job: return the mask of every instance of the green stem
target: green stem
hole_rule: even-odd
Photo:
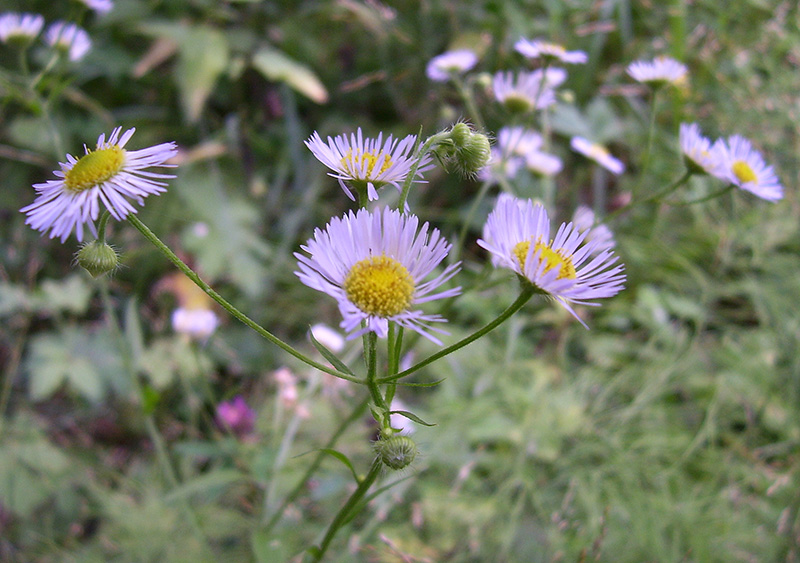
[[[413,373],[437,360],[450,354],[464,347],[495,329],[525,305],[536,292],[534,287],[530,284],[526,283],[517,299],[504,311],[494,320],[473,334],[442,350],[434,354],[411,367],[399,373],[376,379],[377,384],[391,383]]]
[[[647,142],[646,149],[640,174],[637,184],[634,185],[632,196],[633,201],[637,200],[645,179],[649,165],[655,132],[655,131],[657,96],[658,90],[654,89],[652,93],[652,97]]]
[[[666,201],[664,203],[671,206],[685,206],[703,202],[719,197],[732,190],[736,187],[734,184],[730,184],[722,189],[712,193],[707,196],[693,200],[676,202]]]
[[[471,91],[460,77],[454,73],[451,78],[455,86],[467,109],[468,114],[472,120],[474,125],[478,130],[483,131],[485,130],[484,124],[476,105]]]
[[[422,159],[433,147],[444,139],[448,137],[449,132],[445,131],[433,135],[426,140],[417,152],[415,156],[415,160],[404,182],[400,198],[398,202],[397,209],[404,212],[410,190],[416,176],[419,165]]]
[[[603,218],[603,222],[608,222],[623,213],[638,205],[653,201],[656,201],[671,193],[681,186],[686,183],[693,173],[688,169],[684,174],[664,189],[649,197],[642,200],[631,200],[631,202],[617,209]]]
[[[316,562],[321,561],[335,535],[350,517],[352,511],[361,501],[377,478],[380,474],[383,465],[378,457],[373,462],[369,472],[359,483],[360,484],[337,514],[331,523],[319,547],[313,555],[312,561]]]
[[[97,236],[97,240],[100,244],[105,243],[105,232],[108,221],[111,215],[109,211],[105,210],[102,214],[98,223],[97,230],[98,234]]]
[[[375,405],[381,412],[383,419],[377,421],[383,428],[387,426],[389,409],[380,390],[379,386],[376,382],[377,376],[377,333],[370,331],[365,335],[366,347],[365,353],[367,361],[367,371],[366,384],[369,390],[372,400]]]
[[[352,423],[361,418],[370,399],[366,398],[354,408],[349,417],[342,421],[323,449],[319,451],[311,464],[292,490],[284,499],[280,506],[273,512],[263,529],[264,533],[269,533],[279,521],[285,510],[299,495],[303,490],[311,477],[321,465],[323,459],[328,455],[326,451],[333,448],[338,440],[345,431]]]
[[[318,370],[351,382],[364,385],[364,381],[358,378],[338,371],[328,366],[315,361],[306,356],[265,329],[247,316],[226,300],[208,285],[146,226],[138,218],[135,214],[129,214],[128,221],[136,228],[173,263],[176,267],[188,277],[202,290],[233,316],[261,336],[304,363]]]

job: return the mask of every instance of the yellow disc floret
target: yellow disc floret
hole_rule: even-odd
[[[381,151],[377,153],[356,151],[354,155],[352,148],[348,150],[342,159],[341,163],[346,172],[354,178],[361,179],[370,179],[381,175],[391,166],[392,162],[390,156]],[[377,163],[383,157],[383,163],[379,171],[373,176],[374,169]],[[363,177],[360,176],[362,169],[366,164],[366,175]]]
[[[735,175],[742,183],[757,182],[757,176],[753,170],[747,162],[739,160],[734,162],[732,166],[732,170]]]
[[[570,255],[568,255],[561,249],[555,249],[539,240],[534,245],[534,254],[539,253],[540,263],[544,263],[544,271],[547,272],[555,268],[559,268],[557,279],[576,279],[576,271]],[[520,270],[524,271],[525,267],[525,263],[530,247],[531,241],[523,241],[514,246],[513,252],[520,265]]]
[[[385,255],[369,257],[354,264],[344,281],[343,287],[349,300],[366,314],[385,318],[391,317],[407,310],[411,302],[415,288],[413,279],[407,269],[398,261]]]
[[[103,183],[118,174],[123,168],[125,160],[125,151],[116,145],[88,153],[79,159],[65,174],[64,184],[67,190],[74,193],[78,193]]]

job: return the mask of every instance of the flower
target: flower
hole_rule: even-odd
[[[586,232],[586,241],[597,241],[598,243],[593,253],[608,249],[613,249],[616,245],[613,233],[606,225],[600,224],[595,225],[595,215],[591,208],[584,205],[579,205],[576,209],[573,215],[572,221],[575,228],[582,232]]]
[[[586,53],[582,51],[568,51],[561,45],[540,40],[529,40],[521,37],[514,45],[515,50],[527,58],[540,58],[554,60],[570,64],[582,64],[587,62],[588,58]]]
[[[216,411],[216,420],[218,425],[222,428],[232,433],[239,439],[245,438],[252,434],[255,428],[256,414],[247,404],[241,395],[237,395],[232,400],[223,402],[218,405]]]
[[[525,157],[529,153],[537,150],[543,145],[543,140],[540,134],[532,130],[519,126],[512,127],[502,127],[498,133],[497,140],[498,146],[503,154]]]
[[[459,264],[450,265],[430,281],[422,282],[446,257],[451,247],[436,228],[430,231],[427,222],[418,229],[419,218],[386,208],[372,212],[365,209],[331,220],[324,230],[316,230],[313,238],[300,248],[310,256],[295,252],[299,269],[295,272],[302,282],[313,289],[327,293],[337,300],[343,319],[340,325],[351,339],[371,330],[382,338],[387,336],[390,321],[417,332],[436,343],[441,343],[431,332],[445,333],[431,327],[428,323],[447,322],[441,316],[427,314],[413,308],[417,304],[458,295],[461,291],[460,287],[432,293],[459,272]]]
[[[130,213],[137,212],[128,200],[134,200],[143,206],[143,198],[149,195],[164,192],[166,184],[160,181],[174,176],[150,172],[145,169],[155,166],[173,166],[164,163],[176,154],[177,146],[171,142],[133,151],[124,150],[125,145],[136,131],[133,127],[120,136],[121,127],[116,127],[106,141],[104,133],[99,136],[95,150],[91,151],[85,147],[85,155],[79,158],[67,155],[67,163],[60,163],[60,170],[53,172],[59,178],[33,185],[38,195],[32,204],[20,210],[28,215],[25,223],[42,232],[50,230],[50,238],[59,237],[63,243],[75,228],[77,240],[82,241],[84,224],[95,233],[94,221],[98,218],[100,201],[115,219],[122,220]]]
[[[719,147],[723,165],[716,175],[742,189],[748,191],[761,198],[770,201],[776,201],[783,198],[783,188],[772,166],[766,164],[761,154],[753,148],[750,141],[739,135],[733,135],[725,141],[720,140]]]
[[[586,242],[586,233],[580,233],[572,223],[561,225],[554,238],[550,239],[550,225],[547,213],[543,206],[528,200],[519,200],[506,194],[501,194],[484,227],[482,239],[478,240],[478,244],[490,252],[494,266],[511,269],[540,293],[552,297],[586,327],[573,309],[571,304],[596,305],[586,300],[611,297],[623,289],[625,278],[622,265],[617,263],[617,258],[609,248],[597,251],[601,243],[595,240]]]
[[[489,182],[493,184],[500,183],[501,179],[510,180],[515,177],[524,163],[520,157],[504,155],[498,148],[492,146],[490,160],[488,165],[479,171],[477,176],[479,180]]]
[[[317,323],[310,328],[312,334],[315,339],[329,350],[335,353],[341,352],[345,346],[345,340],[337,331],[322,323]]]
[[[631,63],[627,68],[627,73],[636,81],[656,87],[662,86],[668,84],[674,84],[684,80],[688,71],[687,67],[683,64],[672,58],[665,56],[660,56],[651,61],[636,61]]]
[[[625,165],[619,160],[611,155],[605,147],[599,144],[590,141],[580,136],[576,136],[571,139],[571,147],[576,151],[593,160],[613,173],[618,175],[625,171]]]
[[[426,75],[431,81],[442,82],[449,80],[453,74],[459,74],[467,71],[473,68],[477,62],[478,58],[473,51],[466,49],[448,51],[431,59],[426,68]]]
[[[563,162],[559,157],[539,150],[535,150],[528,153],[525,157],[526,168],[530,171],[541,176],[553,176],[559,173],[563,168]]]
[[[349,136],[341,135],[334,138],[328,137],[328,143],[324,143],[316,130],[305,143],[317,159],[334,172],[331,176],[338,179],[341,186],[350,199],[355,200],[347,184],[359,191],[366,190],[369,200],[378,200],[377,189],[387,184],[391,184],[399,190],[413,167],[417,163],[417,175],[430,168],[430,157],[427,155],[421,160],[412,155],[416,142],[416,135],[410,135],[401,140],[394,139],[391,135],[383,143],[383,133],[378,134],[377,139],[364,138],[360,127],[356,133]]]
[[[201,308],[197,308],[179,307],[173,311],[171,318],[172,327],[175,332],[189,336],[191,338],[202,341],[207,340],[219,325],[219,318],[215,312],[209,309]]]
[[[112,0],[77,0],[81,3],[98,13],[104,14],[109,12],[113,9],[114,5]]]
[[[680,124],[679,133],[679,142],[686,166],[694,174],[709,174],[718,175],[724,167],[722,150],[721,146],[722,142],[718,140],[712,147],[710,140],[702,135],[698,124],[694,123],[690,124]]]
[[[508,110],[515,113],[522,113],[551,106],[555,103],[555,94],[553,90],[548,84],[547,75],[543,76],[541,72],[530,72],[522,71],[516,75],[512,72],[499,72],[494,75],[493,88],[496,100],[505,105]]]
[[[82,59],[91,48],[91,41],[86,31],[74,24],[60,21],[49,26],[45,35],[45,40],[47,44],[60,50],[67,52],[70,60],[74,62]]]
[[[36,38],[42,30],[44,23],[44,17],[41,15],[28,13],[22,14],[11,12],[0,15],[0,40],[4,43],[18,43],[25,44]]]

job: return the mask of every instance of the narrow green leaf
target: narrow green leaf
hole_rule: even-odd
[[[306,66],[290,58],[278,50],[268,47],[263,47],[254,56],[252,62],[253,67],[267,79],[285,83],[302,94],[319,104],[327,103],[328,98],[328,92],[314,73]]]
[[[222,489],[234,483],[245,479],[245,475],[237,470],[230,469],[226,470],[218,470],[208,474],[193,479],[174,489],[164,497],[165,502],[170,503],[189,497],[196,494],[204,494],[208,496],[214,496]]]
[[[337,459],[347,466],[351,472],[356,482],[356,483],[361,482],[353,466],[348,457],[344,454],[334,449],[330,448],[323,448],[319,450]]]
[[[332,352],[328,349],[325,346],[315,339],[311,330],[309,328],[308,336],[312,344],[334,368],[349,375],[356,377],[355,373]]]
[[[429,427],[436,426],[436,424],[427,423],[417,416],[410,412],[406,411],[390,411],[390,414],[398,414],[407,418],[419,424]]]
[[[413,383],[409,383],[398,381],[395,384],[410,387],[435,387],[441,383],[446,379],[442,378],[444,379],[437,380],[433,382],[425,383],[417,382]]]

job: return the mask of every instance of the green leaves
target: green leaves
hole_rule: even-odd
[[[253,67],[269,80],[284,82],[294,89],[317,103],[322,104],[328,101],[328,92],[313,72],[306,66],[290,58],[281,52],[270,47],[263,47],[254,54],[252,62]]]

